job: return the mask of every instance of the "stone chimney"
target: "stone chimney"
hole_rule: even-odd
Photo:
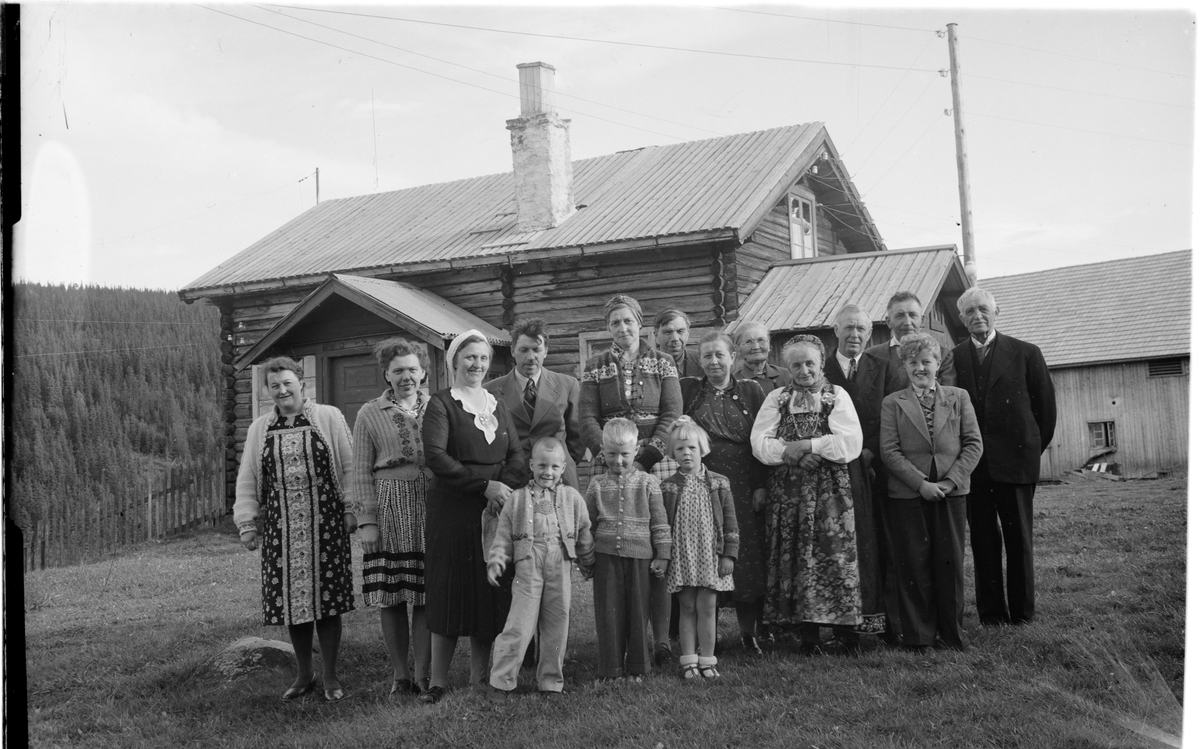
[[[556,227],[574,212],[571,164],[568,133],[570,121],[559,118],[554,105],[554,66],[541,62],[518,64],[520,89],[521,117],[506,122],[510,134],[516,190],[517,216],[517,231],[534,232]]]

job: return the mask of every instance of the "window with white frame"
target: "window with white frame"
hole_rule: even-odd
[[[816,258],[817,254],[817,225],[815,195],[810,190],[797,184],[790,189],[787,197],[789,222],[790,254],[792,259]]]
[[[1090,440],[1090,446],[1093,448],[1104,448],[1115,447],[1115,421],[1104,421],[1102,422],[1092,422],[1088,424]]]

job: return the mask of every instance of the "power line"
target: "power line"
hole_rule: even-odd
[[[912,63],[907,71],[898,78],[896,83],[885,99],[875,111],[869,120],[850,142],[846,149],[849,153],[854,145],[864,132],[865,133],[874,120],[890,100],[895,93],[906,76],[912,69],[923,55],[936,36],[931,35],[925,46],[921,50],[914,58]]]
[[[880,24],[801,16],[763,11],[758,11],[746,9],[716,6],[698,6],[702,7],[710,7],[714,9],[735,12],[812,21],[870,27],[927,33],[934,33],[936,30]]]
[[[199,4],[194,4],[198,7],[216,13],[228,16],[237,20],[252,24],[349,53],[441,79],[511,98],[520,99],[519,95],[501,91],[411,66],[364,52],[308,36]],[[609,119],[592,114],[561,108],[561,111],[577,114],[597,120],[681,141],[684,140],[676,136]]]
[[[936,79],[932,77],[929,82],[919,95],[913,101],[901,116],[894,121],[892,126],[879,141],[869,154],[860,163],[858,168],[851,177],[851,182],[860,173],[863,167],[880,147],[885,143],[890,135],[913,108],[923,97]]]
[[[1191,105],[1169,103],[1152,100],[1148,100],[1090,91],[1065,87],[1053,86],[997,77],[987,76],[976,74],[964,74],[974,78],[1034,87],[1057,91],[1067,92],[1126,101],[1187,109],[1191,109]]]
[[[1157,73],[1188,78],[1192,78],[1192,75],[1137,66],[1100,59],[1020,45],[969,36],[962,36],[962,38],[1003,46],[1075,59],[1127,68],[1140,71]]]
[[[261,5],[252,6],[276,14],[289,19],[315,26],[420,57],[499,79],[509,83],[517,83],[517,81],[509,77],[418,52],[382,41],[288,14],[276,9]],[[577,96],[556,91],[555,95],[560,98],[567,98],[674,125],[689,128],[716,135],[725,135],[723,133],[654,116]]]
[[[975,116],[1032,125],[1112,137],[1159,143],[1169,145],[1190,148],[1191,144],[1147,138],[1136,136],[1097,131],[1030,121],[973,112],[969,112],[970,116]]]
[[[210,344],[195,343],[193,344],[179,344],[160,346],[141,347],[118,349],[100,349],[81,351],[59,352],[53,352],[30,354],[18,354],[13,358],[26,358],[52,356],[83,355],[105,353],[127,353],[138,351],[161,349],[173,349],[190,347],[205,346]]]
[[[574,41],[671,51],[782,62],[898,70],[906,70],[902,67],[864,63],[854,63],[760,55],[724,51],[677,47],[642,43],[600,39],[491,28],[382,15],[329,9],[281,5],[273,6],[296,10],[336,14],[462,29],[551,39],[563,41]],[[939,71],[930,69],[917,72],[935,73]]]

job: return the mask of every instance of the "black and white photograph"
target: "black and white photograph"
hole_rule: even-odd
[[[40,1],[0,6],[5,263],[5,742],[34,747],[698,747],[1151,749],[1200,745],[1185,699],[1197,13],[1190,4],[1072,6],[741,3],[652,5]]]

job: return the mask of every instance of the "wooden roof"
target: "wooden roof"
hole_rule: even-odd
[[[833,327],[837,312],[847,304],[859,305],[875,322],[886,319],[888,299],[899,290],[912,291],[921,299],[926,313],[940,296],[956,297],[967,288],[967,278],[954,245],[872,253],[849,254],[783,262],[772,266],[739,310],[740,321],[760,321],[771,332]]]
[[[512,342],[509,334],[431,292],[400,282],[330,273],[329,279],[310,294],[287,315],[270,328],[255,345],[236,360],[235,367],[241,369],[255,362],[296,326],[315,312],[326,300],[335,295],[352,302],[398,327],[411,332],[426,342],[443,349],[448,340],[470,329],[477,329],[493,344],[508,346]]]
[[[1190,355],[1191,249],[1166,253],[979,280],[979,285],[994,295],[998,308],[996,330],[1039,346],[1051,368]]]
[[[744,240],[786,192],[815,163],[820,198],[840,207],[845,240],[853,251],[883,250],[884,244],[848,178],[821,122],[623,152],[573,162],[573,189],[577,210],[556,228],[530,234],[516,233],[514,176],[511,172],[331,201],[318,204],[180,290],[185,300],[322,281],[326,273],[352,271],[360,275],[378,275],[517,259],[633,249],[717,239]]]

